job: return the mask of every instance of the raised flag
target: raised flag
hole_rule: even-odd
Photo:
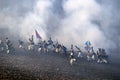
[[[87,46],[91,46],[91,42],[90,41],[86,41],[85,44]]]
[[[91,42],[90,41],[86,41],[85,44],[85,49],[88,51],[92,50],[91,49]]]
[[[37,31],[36,29],[35,32],[36,36],[38,39],[42,39],[42,38]]]

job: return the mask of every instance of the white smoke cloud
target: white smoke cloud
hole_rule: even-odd
[[[21,32],[22,36],[23,36],[27,39],[33,34],[35,33],[35,29],[38,30],[38,31],[43,39],[46,39],[46,30],[47,28],[46,21],[49,17],[50,9],[52,6],[52,2],[49,0],[38,0],[33,9],[33,12],[31,12],[25,16],[25,18],[23,20],[21,25],[20,26],[22,30]]]
[[[47,39],[48,37],[52,36],[54,40],[56,39],[62,43],[68,46],[69,46],[72,44],[74,44],[82,46],[84,45],[85,41],[90,40],[93,46],[98,47],[102,47],[110,50],[112,45],[112,48],[116,48],[116,40],[113,40],[112,37],[119,31],[115,28],[113,28],[114,24],[118,23],[118,19],[119,21],[120,19],[117,15],[115,19],[113,15],[117,13],[117,9],[116,11],[114,7],[112,2],[111,5],[113,6],[108,6],[109,2],[108,0],[106,1],[101,1],[103,2],[102,4],[96,0],[58,0],[60,1],[54,0],[36,0],[34,5],[33,6],[29,5],[30,11],[22,13],[23,14],[22,16],[18,15],[21,10],[19,12],[20,6],[17,7],[18,10],[16,12],[16,7],[15,10],[15,11],[11,9],[14,9],[13,7],[11,8],[8,6],[0,11],[0,28],[8,28],[11,33],[11,34],[15,34],[15,33],[24,39],[28,40],[28,39],[31,35],[35,34],[35,28],[39,32],[43,39]],[[109,13],[112,11],[113,9],[113,13]],[[14,12],[11,12],[11,10],[14,11]],[[54,5],[57,3],[58,5]],[[112,21],[111,19],[112,17],[113,19]],[[31,4],[32,2],[32,0],[31,0]],[[59,1],[60,4],[58,4]],[[118,32],[117,35],[119,34]],[[107,11],[106,9],[107,7]]]
[[[91,22],[93,19],[97,19],[101,10],[101,8],[95,1],[95,0],[69,0],[65,1],[63,5],[65,13],[66,16],[62,22],[61,28],[62,27],[60,32],[63,32],[59,34],[58,38],[61,39],[63,39],[61,40],[66,42],[64,43],[70,43],[75,44],[84,45],[84,43],[86,40],[90,40],[92,42],[93,46],[98,46],[103,47],[103,45],[102,44],[98,44],[98,42],[100,42],[105,43],[105,39],[106,40],[104,35],[103,35],[102,31],[100,31],[98,27],[100,27],[96,25]]]

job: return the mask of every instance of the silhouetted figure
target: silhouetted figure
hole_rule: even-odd
[[[23,45],[24,42],[20,40],[18,40],[19,44],[19,48],[24,48]]]
[[[52,42],[51,36],[48,41],[48,45],[53,45],[53,40]]]
[[[4,44],[2,40],[0,40],[0,52],[3,52],[4,50]]]
[[[34,50],[34,43],[33,34],[31,38],[29,38],[29,43],[28,50]]]
[[[47,49],[48,45],[44,39],[43,44],[43,48],[44,52],[48,52],[48,47]]]
[[[66,57],[67,55],[67,49],[63,44],[62,46],[63,52],[65,55]]]
[[[98,58],[97,62],[100,63],[108,63],[107,57],[108,59],[108,57],[105,51],[105,49],[99,48],[98,49],[97,54]]]
[[[74,56],[74,52],[73,45],[71,43],[70,55],[70,64],[73,65],[73,62],[77,61],[76,60]]]
[[[80,58],[79,57],[83,58],[82,52],[80,48],[76,46],[74,47],[76,47],[78,51],[76,52],[78,52],[78,56],[76,57]]]
[[[92,57],[91,55],[92,60],[96,60],[95,59],[96,54],[93,47],[91,47],[92,52],[91,53]]]
[[[5,40],[5,44],[6,52],[7,54],[11,52],[9,51],[13,51],[14,49],[11,42],[8,38],[7,36]]]

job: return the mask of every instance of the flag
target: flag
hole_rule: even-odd
[[[36,36],[38,39],[42,39],[42,38],[37,31],[36,29],[35,32]]]
[[[91,42],[90,41],[86,41],[85,44],[87,46],[91,46]]]
[[[88,51],[92,50],[91,49],[91,42],[90,41],[86,41],[85,44],[85,49]]]

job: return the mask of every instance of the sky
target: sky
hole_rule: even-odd
[[[44,41],[50,37],[54,40],[56,40],[63,44],[67,45],[65,46],[69,46],[73,44],[83,47],[84,43],[88,40],[91,41],[92,46],[96,47],[94,48],[100,48],[98,47],[104,48],[108,50],[115,50],[119,48],[120,46],[120,19],[120,15],[119,17],[120,11],[120,0],[0,0],[0,38],[4,36],[13,37],[10,39],[21,39],[27,41],[30,36],[35,34],[35,29],[38,31]]]

